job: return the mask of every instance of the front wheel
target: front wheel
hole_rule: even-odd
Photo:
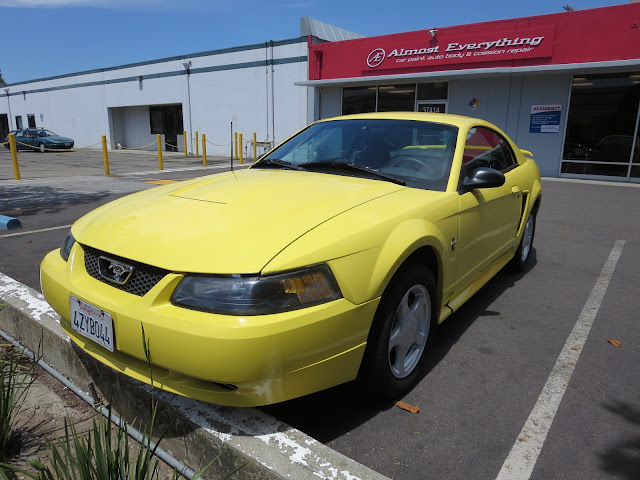
[[[534,212],[531,212],[526,222],[520,243],[514,257],[509,264],[510,269],[514,272],[522,272],[526,268],[531,256],[531,251],[533,243],[535,231],[536,217]]]
[[[426,351],[434,329],[434,303],[436,290],[433,275],[425,265],[416,264],[403,269],[395,276],[384,293],[375,315],[368,339],[359,378],[369,390],[378,396],[387,399],[395,399],[403,395],[417,384],[421,377],[426,363]]]
[[[44,153],[46,150],[45,144],[42,142],[41,141],[38,145],[38,149],[40,153]]]

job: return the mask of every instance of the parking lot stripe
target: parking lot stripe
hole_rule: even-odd
[[[62,229],[68,229],[73,225],[63,225],[65,226],[60,226],[47,228],[43,229],[27,231],[15,233],[4,235],[0,235],[0,238],[4,238],[9,237],[25,235],[55,230]]]
[[[131,177],[147,175],[153,175],[180,172],[203,170],[203,171],[210,170],[226,169],[229,168],[229,164],[221,164],[205,167],[188,167],[168,169],[158,170],[154,170],[138,172],[126,173],[119,174],[116,176],[123,177]],[[246,168],[246,166],[241,166],[235,165],[234,167],[235,169]]]
[[[617,240],[603,269],[584,307],[560,354],[534,407],[502,467],[496,480],[526,480],[530,478],[561,401],[569,382],[608,287],[611,278],[625,243],[623,240]]]

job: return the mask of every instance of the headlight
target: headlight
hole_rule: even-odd
[[[183,279],[173,294],[171,301],[175,305],[197,310],[221,314],[241,316],[270,314],[294,310],[331,301],[343,297],[328,265],[315,265],[301,270],[266,276],[188,276]]]
[[[65,261],[67,261],[69,257],[71,249],[76,241],[71,232],[69,232],[62,243],[60,250],[60,253],[62,257]]]

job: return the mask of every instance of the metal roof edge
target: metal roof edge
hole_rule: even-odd
[[[588,71],[612,69],[633,68],[640,67],[640,59],[635,59],[580,63],[508,67],[476,68],[471,69],[449,70],[390,75],[379,75],[345,78],[303,81],[293,83],[297,86],[313,87],[328,86],[339,86],[349,84],[367,84],[373,82],[382,83],[391,81],[449,77],[460,77],[469,76],[482,77],[503,74],[565,73],[567,72],[580,73]]]
[[[138,67],[172,62],[178,60],[186,60],[194,58],[255,50],[268,47],[272,41],[274,47],[307,42],[307,37],[301,36],[288,39],[266,41],[261,43],[230,47],[218,49],[172,56],[149,60],[81,71],[15,82],[6,84],[2,87],[16,87],[22,85],[74,77]]]

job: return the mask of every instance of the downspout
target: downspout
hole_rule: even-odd
[[[274,77],[274,44],[273,40],[270,41],[271,53],[271,104],[272,128],[273,146],[275,146],[275,100]]]
[[[193,138],[192,113],[191,99],[190,84],[191,66],[192,64],[190,60],[186,60],[188,61],[183,62],[183,66],[186,72],[187,88],[188,113],[189,125],[189,140],[187,143],[188,146],[190,144]],[[192,155],[194,150],[191,150]]]
[[[10,131],[13,130],[13,119],[10,106],[9,88],[5,88],[4,90],[7,96],[7,100],[9,113],[9,129]]]
[[[266,95],[265,100],[266,98],[266,141],[269,142],[269,71],[268,48],[268,42],[265,42],[265,81]]]

